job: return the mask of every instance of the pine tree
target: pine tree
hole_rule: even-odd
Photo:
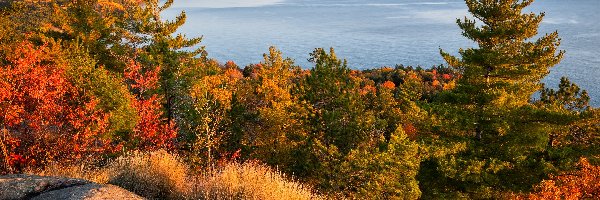
[[[590,109],[589,102],[590,98],[586,90],[582,90],[579,86],[573,83],[567,78],[563,77],[560,82],[558,90],[556,90],[549,88],[545,88],[541,90],[539,103],[545,106],[551,106],[556,107],[553,109],[564,109],[572,111],[585,111]]]
[[[352,199],[418,199],[421,193],[417,186],[416,175],[420,161],[418,144],[410,139],[404,130],[405,125],[412,125],[410,119],[414,119],[421,113],[415,104],[394,98],[393,90],[397,89],[394,84],[375,86],[375,82],[362,77],[360,72],[349,69],[345,61],[337,58],[333,49],[328,52],[323,49],[316,49],[311,55],[315,66],[296,86],[300,101],[307,107],[308,115],[302,119],[307,129],[306,143],[299,148],[307,148],[296,159],[306,159],[303,163],[296,167],[295,173],[316,184],[320,190]]]
[[[317,113],[309,120],[314,132],[323,140],[325,145],[333,145],[340,149],[344,154],[349,152],[353,148],[363,141],[373,138],[369,119],[372,117],[372,113],[367,113],[363,100],[360,95],[360,80],[352,76],[346,61],[339,60],[331,47],[329,54],[323,49],[317,48],[311,55],[311,61],[315,62],[315,67],[310,71],[310,75],[305,78],[303,87],[304,91],[303,95],[300,99],[308,102]]]
[[[422,185],[432,186],[434,182],[444,182],[433,188],[423,188],[424,197],[433,197],[443,193],[455,198],[464,197],[490,198],[508,191],[519,191],[528,190],[555,168],[544,156],[547,152],[549,135],[553,128],[548,121],[548,113],[538,110],[531,103],[531,96],[544,87],[540,82],[543,77],[548,74],[550,68],[559,63],[565,52],[557,50],[560,43],[557,32],[543,35],[535,40],[538,35],[537,29],[545,14],[523,13],[523,9],[530,5],[534,0],[466,0],[469,11],[476,19],[457,20],[458,25],[463,31],[463,35],[477,43],[477,47],[459,50],[460,58],[441,51],[443,57],[449,65],[457,70],[461,76],[455,89],[441,95],[432,107],[436,113],[442,116],[440,131],[441,138],[434,138],[435,142],[443,141],[440,148],[459,146],[459,152],[452,149],[440,150],[451,152],[446,155],[434,155],[423,168],[422,173],[436,174],[430,176],[431,180],[421,179]],[[422,178],[428,174],[421,174]]]
[[[483,134],[496,134],[500,131],[494,126],[503,123],[494,120],[500,118],[508,111],[528,104],[530,98],[534,93],[542,88],[540,81],[549,72],[549,68],[559,63],[565,52],[557,50],[560,43],[557,32],[545,35],[534,41],[530,40],[538,34],[537,29],[545,14],[522,13],[523,9],[531,4],[534,0],[465,0],[469,10],[476,19],[469,19],[457,20],[458,25],[463,31],[463,35],[477,43],[478,47],[459,51],[461,58],[454,57],[444,51],[440,52],[449,65],[459,70],[463,74],[455,91],[462,108],[472,113],[471,120],[475,124],[474,131],[477,139],[481,139]],[[478,22],[484,23],[478,27]]]
[[[180,13],[174,20],[162,20],[161,13],[167,9],[173,4],[174,0],[168,0],[162,3],[158,0],[144,0],[142,4],[132,11],[130,25],[132,33],[146,35],[134,44],[143,47],[137,52],[140,54],[141,62],[149,66],[161,66],[160,79],[160,84],[161,88],[159,92],[163,95],[164,102],[163,103],[167,118],[170,120],[174,120],[181,97],[189,96],[186,91],[192,86],[181,78],[186,75],[186,71],[193,71],[202,64],[195,57],[201,55],[205,55],[204,48],[199,48],[192,51],[184,50],[186,48],[196,48],[201,41],[201,38],[193,38],[189,39],[184,35],[180,33],[175,35],[176,31],[186,22],[186,16],[185,12]]]

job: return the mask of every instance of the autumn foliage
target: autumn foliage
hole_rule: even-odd
[[[578,164],[578,170],[551,177],[551,179],[543,181],[540,185],[537,186],[534,193],[528,195],[526,198],[535,200],[540,199],[553,199],[557,200],[562,199],[568,200],[583,199],[592,199],[600,196],[600,166],[595,166],[589,163],[589,161],[585,158],[581,158]]]
[[[382,86],[389,89],[394,89],[396,86],[393,82],[389,81],[387,81],[383,83]]]
[[[109,119],[110,115],[98,108],[99,100],[92,94],[82,89],[75,87],[66,75],[66,64],[56,61],[55,57],[46,46],[35,46],[30,42],[23,42],[15,46],[13,54],[7,56],[6,64],[0,70],[0,123],[3,172],[18,171],[24,167],[31,167],[57,161],[66,162],[70,161],[75,162],[88,158],[95,158],[118,151],[124,147],[141,150],[152,150],[162,148],[168,149],[173,147],[173,140],[176,136],[174,125],[163,118],[159,96],[150,92],[158,87],[158,68],[143,72],[141,65],[134,62],[128,65],[124,77],[129,84],[134,95],[132,103],[137,112],[137,123],[132,133],[127,134],[120,139],[108,134]]]
[[[173,123],[163,118],[162,108],[160,102],[161,98],[156,94],[151,94],[152,91],[157,89],[158,85],[158,74],[160,71],[160,66],[153,69],[144,71],[141,64],[131,61],[127,66],[123,77],[129,82],[130,89],[135,93],[134,106],[137,111],[139,119],[133,131],[133,135],[129,139],[132,148],[143,150],[154,150],[162,148],[169,149],[173,147],[173,140],[176,136],[176,130]]]
[[[541,80],[563,57],[557,32],[535,37],[543,16],[521,12],[534,0],[466,0],[469,10],[476,19],[458,21],[463,35],[479,44],[471,48],[459,50],[457,55],[441,52],[447,64],[425,68],[400,65],[360,70],[335,54],[334,49],[317,48],[310,55],[311,66],[299,66],[272,46],[259,63],[243,66],[233,61],[222,62],[209,58],[203,47],[197,49],[201,38],[188,38],[177,29],[185,23],[185,11],[168,21],[160,18],[174,0],[27,0],[0,4],[0,175],[35,170],[54,171],[52,166],[67,165],[84,177],[94,176],[79,166],[109,170],[110,182],[150,198],[266,199],[295,198],[292,191],[300,190],[298,197],[317,198],[305,185],[335,199],[488,199],[501,198],[552,199],[597,199],[600,194],[600,167],[592,165],[600,156],[600,111],[590,106],[588,93],[566,78],[562,79],[557,90],[545,87]],[[290,183],[284,173],[303,183]]]
[[[65,69],[62,65],[53,61],[45,46],[35,46],[28,42],[22,42],[14,47],[14,53],[6,56],[7,64],[0,68],[0,114],[1,143],[4,163],[2,171],[12,171],[24,166],[34,166],[57,160],[65,161],[72,161],[88,156],[92,156],[111,151],[108,147],[109,141],[102,137],[107,125],[107,115],[97,110],[96,106],[98,102],[95,98],[74,87],[65,76]]]

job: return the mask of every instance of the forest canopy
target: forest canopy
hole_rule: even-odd
[[[277,169],[315,188],[319,193],[332,198],[366,199],[511,198],[568,199],[591,198],[600,196],[598,169],[600,161],[600,118],[598,110],[590,106],[588,93],[564,76],[558,86],[546,86],[540,82],[564,56],[558,33],[537,33],[545,13],[529,13],[524,11],[534,0],[464,0],[473,18],[458,19],[457,24],[463,36],[475,42],[475,47],[456,50],[439,50],[446,63],[428,68],[401,65],[361,70],[356,70],[336,54],[334,49],[316,48],[310,55],[311,66],[298,66],[275,47],[267,48],[262,61],[242,67],[233,62],[212,59],[201,45],[201,38],[189,38],[177,31],[186,21],[185,11],[170,21],[160,16],[174,0],[81,0],[19,1],[1,0],[0,8],[0,174],[21,173],[30,169],[44,168],[55,163],[69,164],[92,163],[99,166],[122,155],[160,150],[180,155],[199,175],[206,169],[217,169],[230,162],[250,163],[259,162]]]

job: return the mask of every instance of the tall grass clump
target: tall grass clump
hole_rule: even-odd
[[[135,153],[131,155],[118,158],[107,166],[109,177],[108,183],[119,186],[125,189],[147,198],[152,199],[182,199],[186,198],[187,189],[191,185],[187,183],[188,173],[188,167],[181,160],[178,156],[169,153],[163,150],[147,153]]]
[[[313,192],[312,189],[302,184],[289,179],[281,172],[274,170],[264,165],[251,162],[243,164],[233,163],[226,164],[222,169],[206,174],[199,179],[194,189],[194,199],[218,199],[231,200],[236,199],[267,200],[271,200],[288,199],[293,200],[316,199],[324,199]]]
[[[52,163],[48,165],[42,170],[29,169],[24,172],[27,174],[33,174],[41,176],[46,176],[63,177],[86,180],[97,183],[104,184],[108,183],[110,178],[107,170],[102,168],[94,167],[96,166],[87,162],[83,162],[82,164],[78,165],[64,165],[57,163]]]
[[[30,174],[46,176],[56,176],[83,179],[102,184],[110,184],[118,186],[149,199],[198,199],[235,200],[239,199],[262,200],[272,200],[287,199],[296,200],[325,199],[318,195],[309,187],[291,179],[284,174],[265,165],[254,162],[241,163],[228,163],[214,170],[209,170],[192,173],[189,167],[177,155],[169,153],[163,150],[147,153],[134,153],[117,158],[102,166],[87,163],[74,166],[65,166],[58,164],[52,164],[40,171],[29,171]]]

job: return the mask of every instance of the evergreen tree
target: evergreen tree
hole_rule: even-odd
[[[452,144],[448,154],[433,156],[425,162],[421,173],[427,173],[431,175],[421,174],[422,186],[432,186],[431,182],[444,183],[433,187],[423,187],[425,197],[433,197],[443,194],[449,197],[469,197],[490,198],[508,191],[520,191],[529,190],[532,185],[540,181],[555,169],[545,156],[548,147],[549,133],[553,130],[546,112],[542,112],[530,103],[531,96],[542,88],[540,81],[548,73],[550,68],[560,62],[565,52],[557,51],[560,42],[557,31],[534,39],[538,33],[537,29],[545,14],[523,13],[523,9],[531,4],[534,0],[465,0],[469,10],[476,19],[457,20],[458,25],[463,31],[463,35],[477,43],[478,47],[459,50],[460,58],[441,51],[442,56],[450,66],[458,70],[461,76],[454,90],[441,94],[438,99],[432,106],[435,112],[443,117],[438,127],[441,141]]]
[[[539,112],[535,114],[544,119],[551,128],[547,145],[549,152],[549,156],[556,166],[564,170],[571,170],[579,158],[586,157],[593,160],[596,155],[600,154],[600,150],[597,146],[600,136],[600,113],[597,108],[592,108],[589,104],[590,97],[588,96],[587,91],[583,90],[564,76],[558,85],[558,89],[546,88],[540,91],[540,96],[539,100],[533,102]]]
[[[389,83],[375,87],[373,81],[363,79],[357,71],[350,70],[344,61],[337,58],[332,48],[329,53],[322,49],[316,49],[311,55],[315,66],[297,86],[301,101],[306,102],[308,113],[304,120],[307,127],[306,145],[299,146],[305,150],[298,159],[306,159],[302,165],[296,168],[304,171],[294,171],[319,186],[321,190],[340,195],[346,198],[357,199],[371,198],[378,199],[418,199],[421,193],[417,187],[416,175],[420,158],[418,154],[419,145],[410,139],[404,130],[412,118],[416,119],[421,113],[414,103],[394,98],[392,91],[396,86]]]
[[[349,152],[353,148],[357,146],[360,142],[374,138],[371,124],[373,121],[371,112],[365,110],[365,104],[360,94],[360,80],[351,75],[351,70],[347,67],[347,63],[337,58],[333,49],[331,49],[329,54],[323,49],[317,49],[311,54],[315,67],[310,71],[310,75],[306,77],[302,86],[304,90],[301,99],[307,101],[317,113],[310,118],[309,122],[317,138],[323,141],[325,145],[333,145],[340,149],[344,154]]]
[[[128,42],[138,40],[138,35],[130,31],[126,25],[128,20],[131,20],[129,11],[140,5],[135,2],[127,0],[112,0],[108,1],[96,0],[57,0],[55,1],[37,1],[29,3],[22,3],[31,7],[31,12],[44,17],[38,17],[38,19],[33,25],[35,31],[43,42],[56,41],[68,48],[75,46],[82,47],[87,51],[91,57],[97,61],[97,68],[105,68],[116,74],[121,74],[128,60],[134,57],[134,47]],[[13,6],[19,6],[18,3]]]
[[[162,3],[158,0],[145,0],[131,12],[129,23],[127,26],[131,28],[131,32],[142,36],[139,40],[135,41],[134,45],[143,47],[136,52],[140,54],[141,62],[148,66],[161,66],[160,81],[160,88],[159,92],[164,96],[164,106],[166,117],[170,120],[176,119],[178,108],[185,103],[184,99],[188,96],[187,92],[190,88],[191,84],[185,80],[186,73],[195,71],[202,66],[202,60],[195,57],[202,54],[202,59],[206,57],[203,47],[192,51],[184,50],[186,48],[195,48],[201,42],[201,38],[193,38],[189,39],[184,35],[179,33],[175,35],[176,31],[186,22],[186,15],[184,11],[173,20],[162,20],[161,13],[167,9],[173,4],[174,0],[168,0]]]
[[[581,88],[575,84],[571,82],[568,78],[564,77],[560,80],[558,91],[550,88],[545,88],[541,90],[539,103],[543,106],[550,106],[556,109],[564,109],[572,111],[580,111],[582,112],[590,109],[589,102],[590,98],[586,90],[581,90]]]
[[[511,110],[527,104],[534,93],[542,88],[540,80],[549,73],[549,68],[559,63],[563,56],[563,51],[557,52],[560,41],[557,32],[545,35],[534,41],[530,39],[538,34],[537,29],[545,14],[522,13],[523,9],[531,4],[534,0],[466,0],[469,11],[476,19],[465,19],[456,21],[463,31],[463,35],[477,43],[478,47],[459,51],[461,58],[454,57],[444,51],[440,52],[449,65],[459,70],[462,76],[454,93],[461,108],[469,111],[473,116],[464,116],[475,124],[473,128],[477,139],[481,139],[483,134],[501,134],[502,122],[497,120]],[[484,23],[480,26],[477,25],[477,21]]]

